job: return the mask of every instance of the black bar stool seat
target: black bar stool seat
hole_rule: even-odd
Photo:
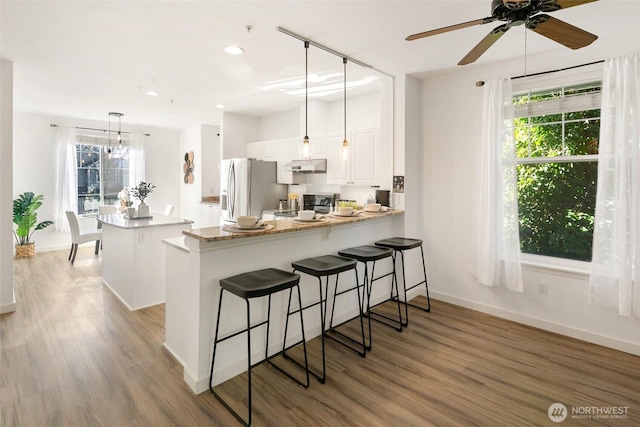
[[[301,298],[299,285],[300,275],[273,268],[268,268],[240,274],[220,280],[220,293],[213,350],[209,387],[212,394],[245,426],[250,426],[252,419],[252,369],[262,363],[268,362],[275,368],[301,386],[305,388],[309,387],[309,375],[304,324],[301,311],[300,314],[300,323],[302,339],[288,347],[286,342],[287,332],[285,327],[282,351],[272,355],[268,355],[269,341],[269,331],[271,307],[271,297],[274,293],[290,289],[289,305],[291,301],[291,293],[294,287],[298,292],[298,300],[301,305]],[[214,368],[218,344],[243,333],[247,333],[247,382],[248,386],[247,397],[247,404],[248,416],[246,421],[214,390],[213,383]],[[221,313],[223,296],[225,291],[229,292],[246,301],[246,328],[219,338]],[[286,350],[303,343],[305,363],[306,382],[302,382],[272,362],[272,359]],[[265,345],[265,358],[257,363],[251,363],[251,330],[266,324]],[[268,296],[268,302],[267,319],[251,325],[250,299]],[[289,314],[287,314],[287,325]]]
[[[387,258],[393,258],[394,251],[391,249],[370,245],[363,245],[342,250],[337,253],[341,256],[354,259],[364,264],[364,280],[363,284],[366,300],[366,309],[363,308],[363,312],[368,316],[369,344],[366,349],[371,350],[372,346],[371,336],[371,319],[378,321],[399,331],[402,331],[402,319],[399,300],[398,303],[398,320],[382,314],[374,312],[373,308],[387,301],[383,301],[371,307],[370,298],[372,286],[374,282],[390,275],[392,275],[390,300],[393,300],[394,286],[397,295],[398,289],[395,266],[393,262],[393,267],[391,272],[375,277],[375,262]],[[369,272],[368,262],[372,262],[372,266],[370,274]]]
[[[408,326],[408,306],[419,308],[427,312],[430,312],[430,301],[427,281],[425,261],[424,260],[423,241],[419,239],[400,237],[394,237],[381,240],[375,242],[375,245],[381,247],[391,249],[394,251],[393,260],[395,266],[396,259],[398,251],[401,256],[402,273],[403,277],[404,301],[402,301],[405,306],[405,319],[403,322],[403,326]],[[422,260],[424,279],[418,283],[407,287],[405,274],[404,251],[416,248],[420,247]],[[423,284],[425,285],[427,300],[427,304],[426,308],[408,302],[407,297],[407,291],[408,291]]]
[[[350,270],[356,267],[356,262],[355,260],[333,255],[325,255],[292,262],[292,266],[295,270],[317,277],[321,277],[333,275]]]
[[[358,283],[357,266],[357,261],[352,259],[347,258],[334,255],[325,255],[296,261],[291,264],[294,272],[298,271],[318,278],[319,300],[298,310],[302,311],[320,304],[321,332],[322,354],[322,375],[311,372],[322,384],[326,381],[325,336],[326,302],[328,292],[329,276],[336,276],[334,291],[334,301],[337,296],[352,290],[356,290],[358,295],[358,305],[362,336],[361,343],[335,330],[339,325],[330,324],[330,331],[362,346],[362,352],[357,349],[330,335],[326,335],[329,338],[333,339],[364,356],[366,355],[364,336],[364,325],[362,319],[362,305],[360,299],[360,293],[357,286],[340,292],[337,291],[339,274],[351,270],[355,271],[356,277],[356,283]],[[322,277],[326,277],[324,295],[322,289]],[[292,312],[289,305],[288,315],[296,313],[297,311]],[[304,368],[300,363],[292,360],[297,365]]]

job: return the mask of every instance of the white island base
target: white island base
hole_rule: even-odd
[[[191,229],[191,221],[153,213],[153,219],[128,220],[122,215],[116,214],[99,216],[98,221],[103,224],[102,243],[103,247],[102,260],[102,279],[105,284],[122,302],[130,310],[136,310],[166,302],[166,292],[165,245],[161,243],[163,239],[180,236],[182,231]]]
[[[216,227],[209,229],[195,229],[184,238],[166,240],[167,255],[166,347],[184,367],[184,380],[196,394],[208,390],[212,348],[220,289],[219,279],[254,270],[271,267],[291,271],[291,262],[309,257],[331,254],[336,254],[338,250],[366,244],[372,244],[377,240],[402,234],[403,215],[393,214],[368,217],[357,221],[328,221],[320,226],[310,227],[299,226],[287,220],[269,221],[275,228],[270,232],[253,235],[232,235]],[[246,334],[220,346],[216,360],[215,385],[246,371],[247,366]],[[241,298],[225,295],[221,324],[221,335],[242,329],[246,321],[245,304]],[[281,349],[288,292],[274,296],[269,341],[271,354]],[[352,292],[339,298],[336,307],[336,323],[356,316],[358,312],[356,295]],[[301,273],[302,304],[318,300],[318,286],[316,278]],[[317,309],[305,311],[305,332],[307,340],[320,335],[320,320]],[[264,328],[252,332],[252,363],[264,358]],[[388,299],[390,277],[375,283],[372,303]],[[266,316],[266,299],[251,301],[252,319],[255,323]],[[288,343],[300,339],[299,322],[292,316]],[[391,271],[391,260],[381,260],[376,267],[376,276]],[[351,271],[340,275],[341,283],[353,282],[355,276]],[[330,284],[329,301],[334,293]],[[360,279],[364,271],[359,264]]]

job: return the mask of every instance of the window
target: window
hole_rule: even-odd
[[[78,143],[76,147],[78,176],[78,213],[95,212],[99,205],[113,205],[117,200],[119,192],[125,187],[129,185],[129,156],[127,147],[118,148],[113,150],[112,156],[107,155],[107,147],[100,145],[94,145],[82,143]]]
[[[514,95],[515,117],[514,123],[518,172],[518,198],[521,252],[584,261],[591,261],[591,256],[597,183],[598,143],[600,124],[601,82],[555,88],[550,90]]]

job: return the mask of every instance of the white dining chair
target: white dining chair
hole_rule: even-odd
[[[168,216],[172,216],[174,210],[174,206],[170,204],[168,204],[165,209],[164,214],[164,215]]]
[[[66,211],[66,215],[70,226],[71,231],[72,243],[70,253],[68,258],[73,266],[79,245],[85,243],[95,240],[95,254],[97,255],[99,250],[102,237],[102,230],[96,229],[84,231],[80,231],[77,215],[72,211]]]

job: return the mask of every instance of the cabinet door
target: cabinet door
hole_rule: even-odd
[[[287,163],[291,162],[292,158],[292,139],[282,139],[276,141],[275,148],[275,155],[277,162],[277,182],[281,184],[293,184],[293,172],[288,171],[284,171],[280,168]]]
[[[262,155],[261,159],[268,161],[276,161],[276,148],[277,140],[269,140],[267,141],[261,141],[261,151]]]
[[[344,138],[344,133],[333,133],[328,135],[326,140],[327,162],[327,184],[349,184],[351,181],[351,156],[344,158],[342,149]]]
[[[377,144],[378,137],[375,129],[353,131],[349,143],[349,154],[352,158],[351,163],[351,182],[357,185],[380,185],[377,181],[376,168],[379,152]]]
[[[247,158],[251,158],[262,159],[262,149],[261,142],[252,142],[246,144],[246,156]]]

